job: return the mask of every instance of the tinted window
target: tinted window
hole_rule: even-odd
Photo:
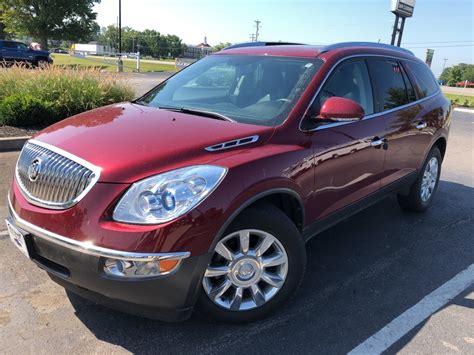
[[[312,107],[312,114],[318,114],[322,106],[327,99],[334,96],[350,99],[360,104],[363,108],[366,116],[367,115],[374,113],[373,97],[370,79],[365,61],[362,60],[343,63],[335,69],[332,75],[322,88]]]
[[[407,91],[403,77],[401,67],[397,61],[385,60],[370,60],[370,66],[371,74],[375,84],[376,96],[378,111],[382,111],[398,107],[409,103]]]
[[[14,48],[19,49],[17,50],[22,50],[26,51],[27,50],[27,46],[25,44],[18,42],[13,42],[14,44]]]
[[[417,99],[414,87],[411,82],[403,67],[402,68],[402,72],[404,81],[407,89],[408,97],[409,101],[412,102],[416,101]]]
[[[15,48],[15,46],[14,42],[3,42],[3,47],[6,48]]]
[[[183,108],[220,113],[239,122],[261,125],[274,126],[283,122],[323,62],[318,59],[268,56],[216,55],[211,55],[184,69],[160,85],[137,102],[151,106],[172,109]]]
[[[438,90],[438,85],[436,81],[429,68],[425,65],[420,63],[412,62],[407,62],[406,64],[408,68],[413,74],[418,85],[420,93],[421,98],[428,96],[434,93]]]

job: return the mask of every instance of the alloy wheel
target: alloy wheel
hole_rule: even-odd
[[[246,229],[231,233],[217,243],[210,263],[206,270],[203,280],[203,289],[212,302],[225,309],[235,311],[249,310],[262,306],[275,296],[284,285],[288,270],[288,256],[283,246],[277,238],[267,232],[253,229]]]
[[[432,195],[435,189],[437,182],[438,177],[439,163],[437,157],[432,157],[427,164],[424,171],[421,186],[420,192],[422,201],[427,202]]]

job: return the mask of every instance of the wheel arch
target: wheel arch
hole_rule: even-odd
[[[286,188],[277,188],[266,190],[257,194],[240,205],[230,216],[221,227],[216,235],[210,249],[211,251],[222,237],[227,229],[238,217],[241,213],[249,208],[256,207],[266,203],[270,203],[279,209],[292,220],[299,231],[302,232],[304,225],[304,203],[300,196],[296,191]]]
[[[432,145],[430,149],[430,150],[434,147],[436,146],[440,150],[443,161],[445,156],[447,145],[447,139],[443,136],[442,136],[435,140],[435,141]]]

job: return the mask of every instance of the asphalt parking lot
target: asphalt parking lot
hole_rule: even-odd
[[[467,282],[453,294],[452,280],[459,280],[460,273],[466,280],[472,280],[474,257],[474,133],[474,113],[455,112],[438,193],[430,210],[424,214],[407,213],[400,210],[393,196],[333,227],[308,243],[308,262],[306,275],[302,287],[288,304],[270,319],[243,326],[212,324],[195,317],[184,322],[171,324],[139,318],[116,312],[69,294],[50,280],[45,273],[23,257],[4,232],[0,233],[0,353],[90,353],[94,352],[189,353],[348,353],[361,344],[372,344],[391,338],[397,341],[387,349],[387,353],[424,354],[474,353],[474,284]],[[0,195],[5,197],[18,153],[0,153]],[[413,330],[404,326],[420,315],[420,307],[434,302],[437,295],[450,293],[456,297],[427,315]],[[1,196],[0,215],[2,221],[7,213]],[[6,229],[0,223],[0,231]],[[442,284],[446,287],[436,291]]]

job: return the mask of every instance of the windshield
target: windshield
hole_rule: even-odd
[[[317,59],[269,56],[211,55],[183,70],[157,87],[136,102],[136,103],[154,107],[173,109],[187,109],[197,111],[213,112],[229,118],[238,122],[269,126],[274,126],[283,122],[323,62]]]

